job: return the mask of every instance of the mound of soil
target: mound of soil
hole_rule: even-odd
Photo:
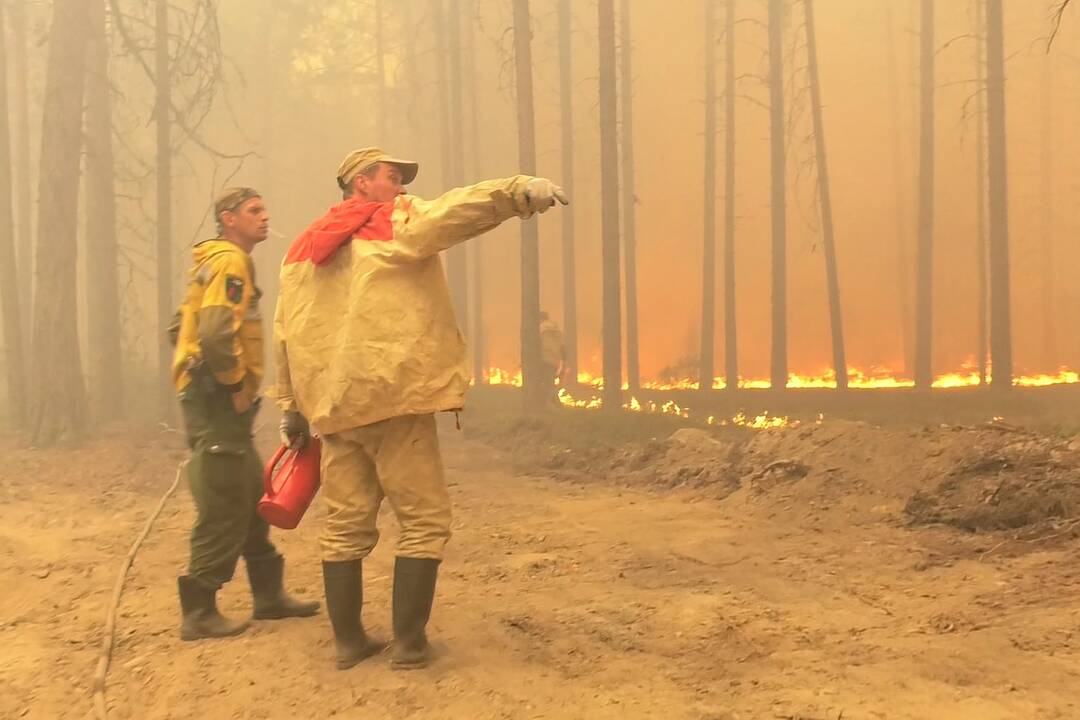
[[[914,493],[905,507],[905,512],[912,522],[923,524],[941,523],[970,531],[993,530],[1013,530],[1045,525],[1076,516],[1080,510],[1080,443],[1016,430],[987,428],[963,442],[951,460],[951,466],[928,488]]]
[[[832,515],[838,522],[877,522],[886,517],[917,525],[945,525],[968,531],[1029,531],[1033,534],[1059,529],[1062,522],[1080,514],[1080,442],[995,423],[971,427],[940,426],[919,429],[883,428],[860,422],[829,421],[758,431],[736,428],[676,428],[662,437],[648,437],[625,428],[615,431],[599,422],[595,433],[586,426],[590,420],[579,413],[568,422],[560,415],[513,419],[484,425],[470,434],[509,452],[518,470],[586,480],[600,476],[626,486],[658,491],[687,490],[717,502],[738,494],[743,501],[757,505],[781,507],[794,517]]]

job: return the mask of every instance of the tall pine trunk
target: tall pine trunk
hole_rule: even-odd
[[[13,44],[11,64],[13,69],[15,97],[14,112],[9,116],[14,118],[14,134],[13,141],[15,200],[16,217],[17,221],[16,254],[19,270],[18,282],[20,307],[25,316],[29,317],[31,308],[33,269],[33,180],[31,176],[31,152],[29,114],[29,101],[28,36],[26,14],[26,2],[18,1],[5,3],[10,12]],[[29,328],[24,328],[24,337],[28,335]]]
[[[601,155],[601,210],[603,326],[603,408],[611,413],[620,411],[622,406],[622,374],[619,215],[616,64],[614,7],[612,0],[598,0],[599,69],[599,112]]]
[[[823,117],[813,0],[804,0],[807,40],[808,66],[818,177],[818,187],[822,227],[834,370],[838,389],[848,389],[848,380],[843,331],[842,312],[835,244],[831,194]]]
[[[88,18],[86,0],[54,0],[43,107],[38,227],[32,351],[33,358],[30,433],[32,445],[47,446],[66,438],[78,437],[85,430],[87,418],[85,389],[82,375],[77,323],[77,220]]]
[[[375,22],[375,68],[377,76],[377,92],[378,110],[376,120],[376,144],[384,148],[388,148],[390,144],[387,135],[387,119],[391,114],[388,99],[385,58],[386,54],[384,22],[385,16],[383,0],[375,0],[374,8]],[[389,152],[397,152],[392,148]]]
[[[702,265],[702,296],[699,377],[699,389],[705,393],[711,390],[715,373],[716,248],[716,199],[717,195],[716,146],[717,124],[716,73],[715,0],[704,0],[705,19],[704,118],[704,173],[703,192],[704,227]]]
[[[539,329],[540,317],[538,226],[535,220],[521,223],[521,359],[523,378],[523,400],[527,411],[538,409],[544,403],[543,388],[551,379],[541,377],[542,366]],[[536,162],[531,43],[531,20],[528,0],[513,0],[513,18],[519,141],[519,165],[523,174],[536,175]]]
[[[621,70],[622,164],[622,228],[625,257],[623,262],[625,271],[627,375],[628,385],[631,392],[636,392],[640,386],[638,304],[637,287],[637,265],[635,207],[635,178],[633,116],[632,37],[630,0],[621,0],[620,18]]]
[[[447,28],[449,81],[448,128],[450,140],[449,153],[450,166],[447,175],[448,184],[452,187],[464,185],[464,126],[461,31],[460,27],[461,5],[460,0],[449,0],[446,26]],[[453,302],[460,324],[467,337],[472,335],[469,331],[467,254],[467,245],[459,244],[446,252],[447,271]]]
[[[786,388],[788,376],[787,337],[787,269],[786,246],[786,167],[784,93],[783,38],[784,0],[769,0],[768,11],[770,109],[771,181],[771,224],[772,276],[771,306],[772,314],[771,387],[775,390]]]
[[[913,350],[910,287],[911,262],[909,229],[910,191],[909,177],[904,171],[905,158],[909,155],[904,149],[907,139],[906,133],[902,133],[900,128],[901,108],[901,84],[898,67],[896,37],[897,33],[894,7],[894,3],[887,3],[887,26],[888,70],[890,89],[889,107],[892,154],[893,191],[896,206],[895,233],[896,238],[897,302],[900,323],[899,327],[903,372],[909,376],[913,373],[914,364],[912,354]]]
[[[471,298],[472,312],[470,326],[473,355],[473,373],[477,383],[483,382],[487,372],[487,345],[484,310],[485,237],[481,236],[470,241],[467,245],[471,258],[469,277],[471,284]],[[476,62],[475,18],[476,14],[476,0],[469,0],[464,29],[464,42],[467,64],[464,70],[467,79],[469,138],[471,168],[474,178],[482,177],[484,167],[480,137],[480,121],[478,99],[478,74]]]
[[[0,4],[0,266],[10,269],[0,274],[0,305],[3,311],[2,339],[5,352],[4,364],[6,369],[7,397],[11,418],[15,423],[22,423],[26,417],[26,381],[24,359],[25,353],[18,279],[22,273],[17,271],[13,197],[13,174],[11,150],[7,85],[7,53],[5,27],[5,8]]]
[[[171,107],[171,78],[168,25],[169,8],[167,0],[155,0],[155,68],[156,100],[154,113],[156,130],[157,257],[158,327],[157,337],[160,398],[159,415],[165,418],[172,417],[174,398],[170,380],[172,352],[166,332],[174,311],[173,283]]]
[[[992,387],[1006,391],[1012,387],[1013,371],[1011,337],[1010,271],[1008,221],[1004,41],[1002,0],[987,0],[987,54],[989,210],[990,298],[990,333],[992,376]]]
[[[571,19],[571,0],[559,0],[558,10],[561,119],[562,184],[570,198],[574,198],[574,148]],[[562,233],[563,311],[563,323],[565,342],[565,357],[568,379],[571,384],[576,383],[579,371],[578,356],[575,230],[573,207],[561,212]]]
[[[916,316],[916,348],[915,383],[917,388],[929,389],[933,382],[932,355],[932,321],[934,195],[935,115],[934,108],[935,86],[935,41],[934,0],[921,0],[920,121],[919,186]]]
[[[1057,150],[1054,134],[1054,100],[1053,96],[1054,70],[1053,60],[1049,54],[1045,54],[1042,61],[1043,69],[1041,76],[1041,112],[1042,118],[1040,176],[1041,254],[1042,276],[1043,354],[1048,367],[1053,367],[1050,362],[1057,363],[1058,353],[1055,320],[1057,313],[1054,303],[1056,292],[1056,267],[1054,241],[1054,154]]]
[[[89,395],[91,415],[96,420],[111,420],[123,415],[124,377],[121,360],[121,336],[116,217],[115,178],[112,142],[112,128],[105,7],[103,0],[88,0],[90,16],[89,64],[87,73],[86,136],[86,181],[87,295]]]
[[[727,0],[725,31],[726,77],[725,88],[725,209],[724,259],[725,365],[726,388],[730,391],[737,391],[739,384],[736,302],[736,255],[735,250],[736,228],[736,174],[735,170],[736,150],[736,104],[737,90],[735,66],[736,49],[735,40],[736,14],[736,0]]]
[[[988,286],[989,258],[986,210],[987,198],[986,155],[986,98],[985,7],[984,0],[976,0],[976,28],[975,32],[977,85],[975,118],[976,124],[975,152],[976,156],[976,214],[977,290],[977,364],[981,386],[988,382]]]

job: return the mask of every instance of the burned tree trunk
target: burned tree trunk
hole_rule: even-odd
[[[376,144],[384,148],[390,145],[387,135],[387,120],[391,112],[388,101],[388,94],[386,82],[384,14],[383,0],[375,0],[374,8],[375,24],[375,66],[377,77],[377,89],[378,109],[376,123]]]
[[[771,170],[771,216],[772,288],[771,299],[772,321],[771,385],[774,390],[786,388],[788,376],[787,341],[786,170],[783,50],[783,17],[785,10],[785,0],[769,0],[768,10]]]
[[[705,98],[704,121],[704,227],[702,271],[702,297],[699,378],[699,389],[704,392],[711,390],[715,373],[716,247],[716,197],[717,193],[716,170],[716,138],[717,134],[715,72],[716,61],[715,12],[715,0],[704,0],[705,10],[705,59],[704,78]]]
[[[448,184],[452,187],[464,185],[464,155],[462,55],[460,22],[461,10],[460,0],[449,0],[449,11],[447,15],[447,22],[449,85],[448,130],[450,141],[448,158],[450,163],[447,175]],[[454,306],[463,330],[468,337],[469,333],[467,248],[464,244],[460,244],[447,251],[447,273]]]
[[[76,288],[78,188],[79,184],[88,17],[86,0],[58,0],[54,2],[44,94],[40,171],[38,232],[32,352],[34,356],[30,421],[31,443],[45,447],[65,438],[80,436],[86,425],[86,398],[82,375],[78,337]]]
[[[725,373],[727,390],[737,391],[739,379],[737,345],[735,225],[736,175],[735,171],[736,149],[736,83],[735,62],[736,52],[735,37],[736,15],[736,0],[728,0],[727,4],[725,28],[726,79],[725,86],[725,222],[724,249]]]
[[[169,11],[167,0],[155,0],[155,70],[156,98],[154,116],[156,130],[157,262],[158,331],[157,336],[160,401],[159,415],[166,418],[172,415],[174,399],[170,379],[172,352],[166,332],[174,310],[173,304],[172,209],[171,88],[168,21]]]
[[[933,241],[935,125],[934,98],[935,94],[934,79],[935,75],[934,0],[921,0],[920,121],[918,242],[916,308],[916,348],[915,383],[917,388],[929,389],[933,382],[932,357],[932,317]]]
[[[1003,9],[1001,0],[987,0],[987,50],[989,213],[990,297],[990,334],[992,377],[992,385],[995,389],[1008,390],[1012,387],[1013,372],[1011,337],[1010,261],[1009,256],[1006,134]]]
[[[572,77],[571,0],[559,0],[558,10],[560,78],[562,174],[561,181],[569,197],[574,198],[574,158]],[[579,371],[578,356],[577,304],[576,283],[576,261],[574,215],[572,207],[561,213],[562,229],[563,315],[563,324],[565,340],[565,358],[569,383],[576,383]]]
[[[619,412],[622,405],[622,381],[619,218],[617,121],[615,29],[613,0],[599,0],[598,7],[599,51],[599,115],[601,146],[601,183],[603,335],[603,407],[608,412]]]
[[[86,209],[88,357],[90,411],[94,420],[111,420],[123,415],[124,386],[121,362],[121,335],[116,222],[116,209],[111,110],[105,8],[102,0],[89,0],[90,32],[87,79],[86,130]]]
[[[1041,75],[1041,112],[1042,118],[1040,174],[1042,270],[1041,297],[1043,321],[1043,354],[1046,360],[1056,361],[1058,352],[1055,322],[1057,314],[1054,304],[1056,293],[1056,267],[1054,247],[1054,153],[1058,151],[1054,139],[1053,64],[1050,54],[1043,56],[1043,71]]]
[[[31,177],[29,114],[28,64],[26,2],[4,3],[10,12],[13,43],[12,64],[15,94],[15,108],[11,116],[14,120],[14,135],[13,140],[15,203],[17,224],[16,255],[19,270],[18,279],[20,308],[28,318],[31,308],[33,269],[33,181]],[[28,334],[29,328],[24,328],[24,333]]]
[[[7,87],[7,56],[4,7],[0,5],[0,266],[8,268],[7,272],[0,273],[0,305],[3,311],[3,345],[5,352],[4,364],[7,376],[7,396],[11,419],[18,424],[26,420],[26,381],[24,359],[25,353],[18,279],[22,273],[16,264],[16,247],[14,230],[13,181]]]
[[[543,405],[543,387],[550,379],[541,377],[542,367],[539,327],[540,315],[538,224],[534,221],[521,223],[521,357],[525,408],[530,411]],[[535,129],[531,44],[531,21],[528,0],[514,0],[513,17],[519,140],[519,161],[521,172],[533,176],[536,172]]]
[[[847,389],[848,383],[842,320],[842,312],[835,245],[831,195],[823,120],[823,115],[817,54],[816,33],[813,6],[813,0],[804,0],[807,40],[808,66],[818,177],[818,186],[822,226],[834,368],[838,389]]]
[[[631,21],[631,0],[621,0],[620,20],[621,68],[622,166],[622,231],[623,235],[626,306],[626,322],[627,378],[630,391],[635,393],[640,386],[636,245],[634,154],[633,119],[633,96]]]
[[[913,371],[910,289],[910,277],[909,194],[911,187],[903,170],[904,147],[907,137],[900,132],[901,105],[900,98],[900,80],[898,70],[894,5],[890,2],[887,7],[888,15],[888,69],[890,88],[890,112],[893,184],[893,192],[896,204],[896,218],[895,223],[897,262],[897,301],[900,323],[900,342],[903,361],[903,371],[910,376]]]
[[[481,236],[469,241],[468,246],[472,261],[468,275],[471,282],[471,296],[472,312],[470,326],[473,355],[473,373],[478,384],[484,381],[487,371],[486,331],[484,321],[484,304],[485,238]],[[480,140],[479,108],[477,97],[478,77],[476,63],[476,47],[474,26],[476,10],[476,0],[469,0],[464,30],[467,66],[464,71],[468,81],[469,128],[468,132],[471,151],[471,166],[474,177],[483,177],[482,146]]]
[[[988,383],[988,245],[986,216],[987,194],[986,161],[986,93],[985,17],[984,0],[976,0],[976,28],[975,33],[976,55],[976,74],[977,78],[975,119],[976,123],[975,151],[976,157],[976,214],[977,290],[977,364],[981,386]]]

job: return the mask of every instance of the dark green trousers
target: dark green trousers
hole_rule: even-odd
[[[188,480],[197,511],[197,517],[191,532],[189,574],[215,591],[232,578],[239,558],[257,559],[277,554],[269,538],[269,526],[255,511],[263,492],[262,463],[254,446],[252,431],[257,404],[241,415],[235,412],[228,392],[222,389],[208,393],[195,382],[179,395],[192,456],[188,468]]]

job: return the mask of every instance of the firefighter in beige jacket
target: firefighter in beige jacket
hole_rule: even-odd
[[[461,409],[470,379],[464,340],[457,326],[439,252],[490,230],[511,217],[528,218],[566,200],[562,190],[545,179],[522,176],[484,182],[450,191],[431,202],[406,194],[404,187],[416,177],[418,164],[388,156],[376,147],[350,152],[338,170],[338,183],[346,198],[295,239],[284,260],[274,327],[283,441],[292,445],[306,440],[309,426],[322,437],[322,492],[329,512],[321,539],[325,593],[336,642],[338,667],[344,670],[381,649],[381,644],[367,637],[360,622],[362,561],[378,542],[377,512],[385,496],[400,522],[393,588],[394,668],[424,667],[429,660],[425,629],[431,610],[438,567],[450,532],[450,504],[445,485],[434,413]]]

